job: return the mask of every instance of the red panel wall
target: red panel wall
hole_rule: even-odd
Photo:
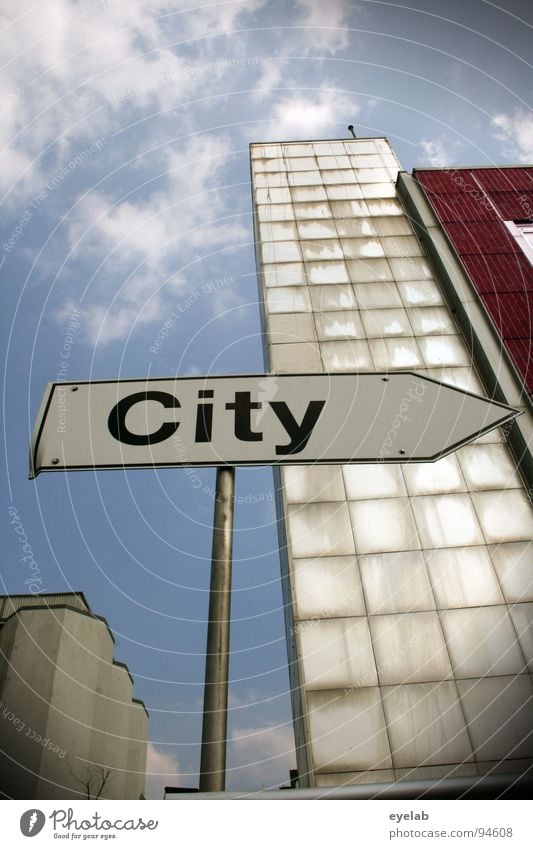
[[[508,352],[529,392],[533,392],[533,347],[531,342],[533,323],[533,267],[505,226],[504,221],[533,220],[533,168],[480,168],[415,170],[414,175],[425,191],[427,197],[470,277]]]

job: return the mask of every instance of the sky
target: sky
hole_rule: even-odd
[[[47,381],[159,376],[260,373],[264,371],[255,267],[248,144],[256,141],[348,137],[347,124],[354,124],[358,136],[387,136],[404,167],[524,163],[533,161],[533,118],[530,105],[533,9],[529,0],[447,0],[327,0],[239,0],[205,3],[200,0],[10,0],[0,10],[1,73],[0,78],[0,251],[4,458],[7,472],[2,483],[0,593],[27,593],[27,571],[7,510],[16,508],[39,568],[42,592],[83,591],[94,612],[106,618],[116,638],[115,658],[127,664],[150,713],[146,797],[161,798],[164,785],[198,786],[213,505],[214,470],[170,469],[45,474],[28,481],[28,450],[31,431]],[[295,765],[271,468],[237,470],[231,644],[227,789],[254,789],[282,785]]]

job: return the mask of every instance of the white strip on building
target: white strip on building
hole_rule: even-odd
[[[278,506],[287,633],[299,773],[302,787],[523,771],[533,763],[531,619],[533,595],[532,546],[533,520],[527,493],[502,432],[495,431],[434,464],[343,466],[293,466],[275,470],[280,486]],[[413,370],[482,395],[486,393],[469,350],[397,194],[398,163],[387,139],[371,139],[251,145],[251,156],[257,245],[268,365],[273,373]],[[416,399],[407,400],[391,428],[408,427],[409,407]],[[515,380],[516,397],[507,397],[508,404],[524,404]]]

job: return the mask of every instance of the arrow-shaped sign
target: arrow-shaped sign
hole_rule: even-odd
[[[32,436],[30,478],[42,471],[187,466],[256,465],[334,463],[433,462],[485,433],[515,418],[520,413],[512,408],[414,373],[391,373],[263,375],[169,378],[52,383],[48,385]]]

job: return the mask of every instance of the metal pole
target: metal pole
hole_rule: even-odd
[[[213,531],[212,557],[206,660],[200,775],[200,792],[223,791],[225,786],[228,688],[231,597],[231,581],[235,471],[234,466],[217,467]]]

